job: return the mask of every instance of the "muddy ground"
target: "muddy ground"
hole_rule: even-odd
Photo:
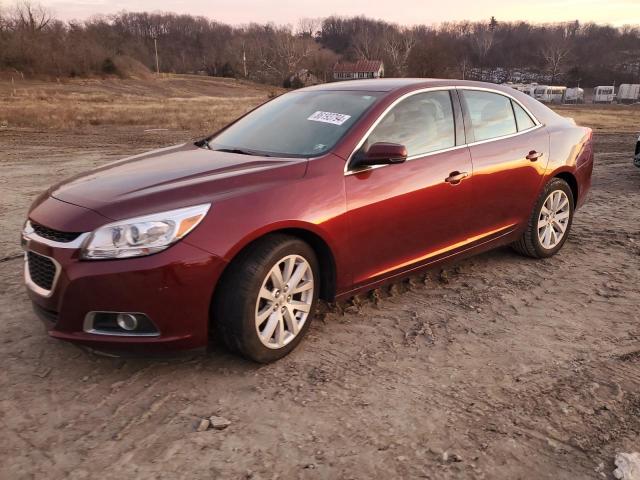
[[[287,479],[451,478],[524,479],[612,478],[614,453],[640,450],[640,171],[631,165],[634,137],[631,133],[599,132],[593,188],[587,205],[577,213],[569,240],[558,256],[542,261],[521,258],[506,247],[447,267],[325,310],[316,316],[307,338],[293,354],[274,365],[260,366],[242,360],[218,348],[209,353],[158,359],[106,358],[48,338],[32,312],[23,285],[18,234],[31,198],[54,181],[121,156],[189,138],[194,132],[99,127],[66,133],[4,128],[0,134],[0,478]],[[217,414],[232,421],[227,430],[195,432],[199,418]]]

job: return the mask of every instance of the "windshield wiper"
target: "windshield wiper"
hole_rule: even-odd
[[[240,154],[245,155],[255,155],[255,153],[245,150],[237,148],[222,148],[220,149],[212,149],[212,150],[221,152],[232,153]]]
[[[259,153],[248,150],[237,148],[226,148],[214,149],[209,146],[209,148],[213,150],[214,151],[239,154],[245,155],[269,157],[272,156],[264,153]]]
[[[246,155],[255,156],[272,157],[273,155],[265,153],[260,152],[256,152],[239,148],[214,148],[208,139],[204,139],[195,143],[198,147],[202,148],[206,148],[213,151]]]

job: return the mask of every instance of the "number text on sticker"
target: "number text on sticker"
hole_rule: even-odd
[[[307,118],[308,120],[315,121],[337,125],[342,125],[352,116],[338,113],[319,111],[317,111]]]

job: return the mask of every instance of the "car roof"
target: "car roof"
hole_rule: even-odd
[[[371,91],[388,92],[405,88],[410,86],[423,84],[431,86],[439,82],[443,82],[443,80],[431,79],[405,78],[384,78],[382,79],[367,79],[332,82],[313,86],[305,88],[304,90],[337,90],[360,91]]]
[[[485,82],[465,80],[427,78],[384,78],[382,79],[372,79],[352,80],[326,83],[300,89],[299,91],[348,91],[383,92],[394,96],[425,88],[450,87],[470,87],[486,89],[504,93],[516,99],[527,107],[532,114],[543,124],[549,124],[566,121],[565,119],[541,103],[529,96],[509,86]]]
[[[446,79],[426,78],[383,78],[381,79],[367,79],[333,82],[307,87],[301,90],[308,91],[328,90],[339,91],[349,91],[390,92],[398,90],[409,90],[422,88],[439,87],[461,86],[488,88],[498,90],[506,90],[503,86],[491,83],[475,81]]]

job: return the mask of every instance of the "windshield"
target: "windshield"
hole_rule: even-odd
[[[380,96],[380,92],[346,91],[325,91],[289,92],[261,106],[209,140],[207,146],[213,150],[222,150],[247,154],[302,157],[317,156],[327,152],[343,137],[348,130],[373,104]]]

